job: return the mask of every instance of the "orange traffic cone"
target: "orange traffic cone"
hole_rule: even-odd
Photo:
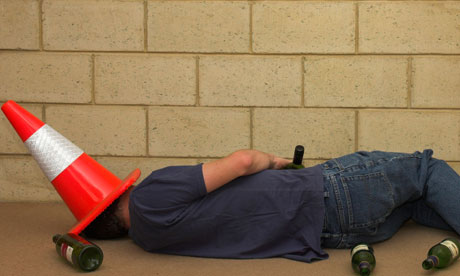
[[[140,177],[140,170],[136,169],[126,178],[122,181],[63,136],[10,99],[1,108],[37,162],[44,173],[46,175],[78,221],[71,229],[69,233],[79,234],[85,228],[131,185]]]

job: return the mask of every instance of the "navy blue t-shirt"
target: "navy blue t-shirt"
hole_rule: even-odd
[[[191,256],[229,258],[256,258],[283,257],[308,262],[329,257],[321,248],[320,239],[324,216],[324,193],[322,172],[319,166],[297,170],[265,170],[255,174],[238,178],[208,194],[205,187],[202,171],[202,164],[192,166],[177,166],[167,167],[153,172],[131,191],[129,207],[131,226],[129,234],[133,241],[147,251]]]

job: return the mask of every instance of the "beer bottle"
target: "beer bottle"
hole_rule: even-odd
[[[103,253],[101,249],[96,245],[90,242],[75,234],[69,233],[70,234],[61,235],[57,234],[53,236],[53,241],[56,245],[56,249],[57,253],[71,263],[75,267],[80,269],[84,271],[92,271],[97,269],[101,264],[103,260]]]
[[[294,153],[293,162],[288,164],[284,169],[300,169],[305,167],[302,164],[304,152],[304,147],[301,145],[297,145],[295,148]]]
[[[373,248],[367,244],[362,243],[358,244],[351,249],[351,263],[354,271],[358,273],[362,276],[368,276],[374,268],[376,264],[376,261],[373,252]]]
[[[459,258],[460,242],[456,239],[452,238],[448,238],[435,245],[428,251],[427,255],[428,257],[423,261],[422,266],[426,271],[433,268],[443,268],[448,266],[452,263]]]

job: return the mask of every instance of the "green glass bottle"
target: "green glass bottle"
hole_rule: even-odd
[[[103,253],[101,249],[96,245],[90,242],[75,234],[70,233],[63,235],[57,234],[53,236],[53,241],[56,245],[56,250],[58,254],[67,260],[75,267],[80,269],[84,271],[93,271],[97,269],[102,263],[103,259]]]
[[[376,263],[375,257],[373,253],[374,251],[371,246],[367,244],[362,243],[358,244],[351,249],[351,263],[354,271],[358,273],[362,276],[368,276],[375,267]]]
[[[284,169],[300,169],[305,167],[302,164],[304,152],[304,147],[301,145],[297,145],[295,148],[294,153],[293,162],[288,164]]]
[[[460,257],[459,256],[460,242],[454,238],[448,238],[435,245],[428,251],[427,255],[428,257],[423,261],[422,266],[426,271],[433,268],[443,268],[448,266]]]

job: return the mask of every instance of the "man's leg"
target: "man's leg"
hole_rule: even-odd
[[[426,226],[450,231],[454,231],[438,213],[424,203],[423,198],[414,202],[405,204],[395,209],[386,219],[383,223],[378,226],[376,233],[369,235],[358,236],[354,237],[355,241],[351,243],[358,243],[362,242],[371,243],[381,242],[390,238],[402,227],[404,223],[411,219],[420,224]]]
[[[448,225],[446,221],[434,210],[425,203],[423,199],[410,203],[412,212],[411,219],[420,224],[426,226],[450,231],[454,231],[454,229]]]
[[[422,153],[415,153],[411,156],[404,156],[391,159],[385,166],[385,172],[391,184],[394,195],[395,205],[400,206],[409,202],[413,202],[413,219],[422,224],[438,228],[447,229],[451,228],[460,234],[460,176],[445,162],[431,157],[433,153],[431,150],[426,150]]]
[[[392,158],[384,165],[386,174],[392,187],[396,208],[379,227],[379,233],[384,232],[388,229],[388,235],[394,227],[390,224],[400,225],[409,212],[412,219],[418,223],[427,226],[447,230],[455,231],[460,234],[460,176],[444,161],[430,157],[434,153],[430,150],[426,150],[422,153],[417,153],[407,156],[403,155]]]
[[[411,219],[413,209],[411,204],[406,204],[393,210],[393,211],[385,220],[385,221],[376,227],[376,231],[374,233],[366,235],[354,235],[350,237],[349,244],[367,243],[371,244],[381,242],[390,239],[402,226],[406,222]]]
[[[417,188],[418,179],[417,170],[420,159],[412,154],[377,152],[359,152],[334,159],[322,164],[326,192],[330,195],[326,199],[326,223],[323,235],[324,245],[328,247],[339,248],[348,248],[359,242],[375,243],[391,238],[405,221],[411,218],[412,209],[409,205],[401,207],[410,197],[414,200],[421,197],[422,191]],[[409,179],[403,179],[399,177],[387,177],[386,167],[391,166],[393,159],[408,159],[414,169]],[[414,184],[406,189],[394,189],[394,187],[405,186],[404,182]],[[394,183],[393,178],[397,181],[402,180],[402,183]],[[403,193],[404,196],[396,196],[395,193]]]
[[[431,208],[451,227],[460,235],[460,176],[444,161],[435,159],[431,159],[428,164],[425,188],[423,196],[425,204]]]
[[[432,150],[427,150],[422,153],[417,152],[412,154],[377,152],[359,152],[326,162],[323,166],[326,182],[329,189],[334,191],[337,204],[337,214],[340,219],[340,225],[342,241],[338,247],[348,247],[360,240],[372,242],[376,242],[388,239],[395,233],[404,222],[412,217],[421,224],[449,230],[449,225],[459,233],[460,227],[460,178],[445,162],[431,158]]]

